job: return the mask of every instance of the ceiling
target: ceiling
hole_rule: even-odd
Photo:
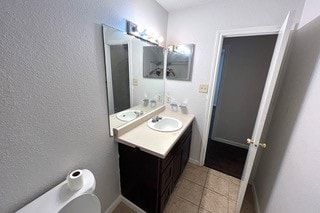
[[[176,10],[188,8],[195,6],[197,6],[213,2],[216,0],[156,0],[159,4],[169,12]]]

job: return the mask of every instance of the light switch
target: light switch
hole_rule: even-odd
[[[208,93],[208,85],[206,84],[200,84],[199,87],[199,92],[202,93]]]

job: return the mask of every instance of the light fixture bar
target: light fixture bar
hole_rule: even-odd
[[[151,31],[146,29],[143,27],[132,22],[127,20],[127,34],[132,35],[136,37],[145,41],[147,41],[154,44],[159,45],[164,41],[164,38],[157,33]]]

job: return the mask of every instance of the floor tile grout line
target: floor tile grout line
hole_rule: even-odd
[[[204,186],[202,193],[199,206],[198,213],[200,210],[202,201],[204,193],[205,188]],[[207,171],[205,182],[205,186],[206,184],[209,172],[209,170],[207,170]],[[208,211],[209,210],[205,209],[206,210]]]
[[[219,178],[229,181],[230,180],[229,175],[227,178],[221,177],[217,175],[211,173],[210,175],[213,175]],[[227,174],[221,173],[225,175]],[[213,170],[215,171],[216,171],[218,170]],[[210,169],[212,170],[214,169]]]
[[[198,170],[198,172],[204,172],[206,175],[204,186],[196,182],[190,178],[189,180],[188,176],[184,175],[181,176],[181,179],[186,180],[202,188],[202,192],[200,201],[199,205],[198,205],[191,201],[185,198],[180,196],[181,195],[176,194],[176,196],[185,201],[189,203],[198,207],[198,212],[199,212],[201,208],[207,211],[210,211],[206,209],[201,207],[202,199],[203,201],[204,190],[206,189],[211,192],[219,195],[224,197],[227,201],[227,210],[231,209],[230,208],[229,204],[231,203],[229,202],[235,202],[229,195],[229,186],[231,183],[235,185],[239,185],[232,179],[238,179],[226,174],[213,169],[207,168],[206,171],[197,167],[192,165],[193,169]],[[207,187],[206,184],[208,179],[211,174],[217,178],[222,179],[228,183],[228,194],[226,195],[222,194],[219,192]],[[224,175],[219,175],[211,173],[210,174],[210,170],[214,170]]]
[[[198,212],[200,211],[202,199],[203,199],[204,190],[206,189],[213,193],[215,193],[222,196],[226,198],[227,202],[227,205],[228,211],[230,207],[229,206],[230,202],[235,202],[229,195],[229,186],[231,183],[235,185],[239,185],[232,179],[237,179],[241,181],[241,180],[232,176],[228,175],[224,173],[213,169],[207,168],[206,173],[206,177],[205,182],[203,187],[201,184],[197,183],[194,181],[185,176],[183,177],[182,178],[195,184],[203,188],[199,206],[197,204],[198,208]],[[206,185],[208,178],[211,174],[217,178],[222,179],[228,183],[228,194],[226,195],[219,193],[221,192],[216,191],[213,189],[206,187]],[[210,170],[213,170],[218,172],[222,174],[223,175],[219,175],[211,173],[210,174]],[[196,204],[184,198],[179,196],[180,198],[193,204],[196,205]],[[200,170],[196,167],[193,166],[194,169],[199,170],[200,173],[201,172],[204,170]],[[207,209],[203,208],[204,209],[207,211],[208,211]]]
[[[189,202],[190,202],[195,205],[199,207],[200,206],[200,202],[199,204],[195,204],[195,203],[189,200],[188,200],[185,198],[181,196],[177,193],[176,192],[176,196],[177,196]],[[202,194],[203,192],[204,186],[202,186],[198,184],[183,177],[181,177],[181,178],[191,182],[198,186],[200,186],[202,189]],[[180,189],[181,185],[181,183],[179,187]],[[201,203],[201,198],[200,201]]]
[[[212,175],[216,177],[224,180],[228,182],[228,195],[227,196],[223,194],[219,193],[221,192],[215,191],[215,190],[210,188],[206,186],[206,183],[204,187],[212,192],[214,192],[225,197],[229,200],[229,188],[230,180],[228,179],[223,178],[218,176],[214,174],[209,174],[209,171],[208,174],[207,179],[209,175]]]
[[[229,199],[229,191],[227,196],[220,193],[214,190],[207,187],[203,187],[206,189],[210,191],[218,194],[228,199]]]
[[[198,207],[199,209],[200,205],[201,204],[198,205],[189,200],[186,199],[186,198],[179,196],[181,195],[175,194],[177,195],[173,195],[180,198]]]
[[[199,186],[204,187],[206,187],[201,185],[201,184],[194,182],[194,181],[184,177],[182,177],[182,178],[191,182]]]

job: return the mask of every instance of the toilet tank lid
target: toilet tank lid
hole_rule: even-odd
[[[90,170],[84,169],[82,171],[83,173],[84,183],[82,188],[76,191],[69,190],[67,183],[67,179],[58,185],[42,195],[19,210],[18,209],[17,213],[40,213],[44,212],[51,213],[56,213],[72,200],[81,195],[86,194],[90,194],[94,192],[96,183],[93,173]]]

